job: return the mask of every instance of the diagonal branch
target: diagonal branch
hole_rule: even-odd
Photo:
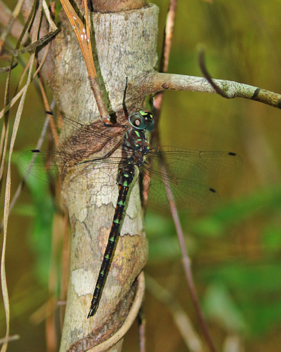
[[[167,90],[173,90],[178,91],[182,90],[195,92],[216,93],[215,89],[210,84],[206,78],[202,77],[164,73],[160,73],[156,71],[150,71],[145,75],[139,76],[136,82],[134,96],[130,99],[135,99],[140,92],[137,87],[140,81],[143,85],[141,92],[147,94],[153,94]],[[281,94],[257,87],[246,84],[233,81],[217,79],[212,79],[215,85],[224,91],[225,97],[229,99],[238,98],[244,98],[260,102],[281,109]]]

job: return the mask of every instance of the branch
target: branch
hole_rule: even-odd
[[[211,75],[207,69],[205,61],[205,51],[204,47],[201,46],[199,49],[199,55],[198,59],[200,68],[204,76],[215,91],[218,94],[225,98],[228,98],[228,96],[226,92],[217,85],[215,83]]]
[[[146,90],[145,94],[154,94],[166,90],[177,90],[175,91],[184,90],[211,93],[216,93],[206,78],[193,76],[175,74],[159,73],[155,71],[152,71],[143,76],[138,79],[144,82]],[[218,79],[211,80],[224,92],[224,96],[229,99],[240,97],[260,102],[277,108],[281,108],[281,95],[277,93],[268,90],[238,82]],[[134,96],[141,93],[137,91],[136,85]],[[142,94],[144,92],[142,88]]]
[[[189,317],[185,312],[183,308],[168,290],[167,290],[159,284],[153,278],[146,274],[147,290],[158,300],[166,305],[170,311],[174,321],[174,323],[177,328],[189,351],[194,352],[203,352],[203,345]]]
[[[191,267],[191,262],[186,249],[181,225],[171,191],[169,184],[166,184],[164,177],[163,180],[165,184],[167,197],[169,201],[171,212],[174,222],[183,258],[183,265],[185,272],[187,282],[193,303],[195,309],[206,341],[209,347],[210,351],[215,351],[215,350],[208,328],[205,318],[201,309],[193,278]],[[160,69],[161,72],[165,73],[167,72],[170,53],[172,43],[174,26],[176,14],[177,0],[170,0],[170,4],[166,23],[165,34],[165,38]],[[159,122],[164,92],[157,94],[153,102],[153,111],[156,124],[160,123]],[[160,142],[158,128],[152,135],[151,141],[153,145]],[[207,71],[204,64],[204,53],[202,49],[200,58],[202,63],[201,67],[205,69],[205,76],[207,76]],[[221,93],[213,83],[211,77],[209,81],[217,93]],[[166,168],[163,163],[162,168],[166,175]],[[198,345],[199,351],[202,347]],[[182,326],[186,324],[178,324]]]

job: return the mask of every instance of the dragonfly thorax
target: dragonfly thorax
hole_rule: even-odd
[[[128,119],[130,124],[127,128],[124,138],[122,146],[122,161],[119,168],[119,182],[120,180],[120,174],[122,173],[122,169],[125,170],[128,175],[130,167],[139,167],[143,165],[145,161],[145,157],[149,151],[149,135],[148,131],[151,131],[154,125],[154,121],[153,116],[151,113],[140,110],[129,115]]]

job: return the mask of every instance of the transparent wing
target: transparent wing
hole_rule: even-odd
[[[119,163],[120,161],[120,157],[114,156],[110,158],[100,159],[89,158],[80,163],[80,161],[76,162],[74,156],[70,154],[61,152],[50,152],[42,150],[25,151],[19,156],[18,161],[21,166],[27,171],[30,165],[31,159],[35,156],[33,164],[30,169],[29,174],[52,184],[64,190],[70,190],[73,188],[69,187],[69,182],[75,181],[80,183],[79,188],[72,191],[79,193],[104,185],[116,184]],[[107,193],[111,192],[110,188],[108,187]]]
[[[241,158],[234,153],[224,152],[208,152],[187,150],[167,147],[150,150],[148,159],[140,170],[144,175],[146,187],[148,176],[151,176],[149,190],[148,205],[161,211],[167,211],[169,204],[165,188],[165,183],[169,183],[178,209],[193,212],[204,211],[212,208],[219,203],[220,198],[214,189],[209,186],[209,180],[222,175],[232,173],[241,165]],[[83,192],[95,187],[98,191],[102,190],[103,194],[109,194],[116,184],[118,168],[121,160],[126,164],[126,160],[122,160],[120,148],[116,150],[110,157],[85,157],[85,152],[72,151],[70,147],[70,152],[56,152],[36,151],[24,153],[19,157],[19,162],[27,171],[32,154],[38,155],[30,173],[35,176],[52,183],[59,171],[62,175],[63,183],[57,182],[60,187],[68,189],[69,182],[79,179],[80,187],[73,192]],[[162,161],[166,168],[166,173],[161,169]]]
[[[64,137],[72,136],[77,134],[81,136],[81,134],[88,138],[93,138],[91,139],[100,138],[111,135],[113,131],[116,135],[120,134],[120,127],[118,124],[114,125],[113,124],[111,128],[107,128],[97,116],[89,116],[89,123],[85,124],[81,123],[66,116],[62,114],[57,114],[46,112],[46,114],[39,115],[35,115],[30,118],[33,127],[41,132],[41,128],[45,120],[46,116],[49,118],[50,125],[57,129],[57,133],[63,129]],[[121,134],[124,134],[124,129],[121,128]],[[48,139],[52,139],[51,135]]]
[[[241,158],[234,153],[218,151],[207,152],[187,150],[169,147],[164,147],[156,149],[150,151],[148,160],[142,171],[147,175],[151,175],[148,198],[148,206],[163,211],[167,211],[168,204],[168,200],[165,187],[165,183],[169,183],[178,210],[184,210],[191,212],[205,211],[213,208],[220,203],[220,198],[216,191],[210,185],[210,180],[216,177],[231,173],[238,169],[242,163]],[[162,170],[161,164],[164,163],[166,169],[166,173]]]
[[[95,184],[108,183],[112,178],[112,174],[116,175],[119,162],[121,157],[116,154],[123,140],[125,128],[119,125],[111,127],[107,127],[99,120],[87,125],[82,124],[62,115],[52,115],[48,116],[53,120],[55,126],[61,128],[63,125],[64,142],[60,144],[58,151],[53,152],[41,150],[28,151],[21,154],[18,160],[20,164],[25,170],[29,170],[30,161],[33,156],[37,156],[29,173],[36,177],[48,182],[54,183],[60,187],[66,188],[67,184],[59,180],[56,176],[60,173],[64,182],[67,175],[71,175],[70,179],[72,180],[83,175],[83,185],[82,189],[88,189],[94,185],[91,176],[88,183],[86,176],[94,173],[96,179]],[[71,137],[66,137],[71,133]]]
[[[242,160],[236,153],[221,151],[198,151],[168,147],[163,147],[155,149],[151,149],[149,155],[153,161],[152,168],[158,171],[160,162],[163,157],[167,170],[178,178],[196,180],[206,180],[218,177],[224,174],[232,172],[240,168],[242,164]]]

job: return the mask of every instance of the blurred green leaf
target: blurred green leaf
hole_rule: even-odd
[[[249,328],[248,332],[254,335],[267,332],[273,325],[278,326],[281,322],[281,303],[280,299],[281,281],[281,264],[262,265],[264,264],[251,266],[237,262],[227,265],[225,264],[219,268],[211,269],[205,268],[200,274],[204,273],[205,279],[210,282],[211,287],[214,283],[221,282],[225,285],[235,298],[236,303],[243,312],[244,319]]]
[[[208,288],[205,293],[203,303],[205,311],[209,319],[215,321],[225,329],[229,332],[244,333],[247,331],[247,325],[244,317],[241,310],[236,302],[235,302],[228,289],[222,282],[217,281],[212,283]]]
[[[180,260],[182,255],[175,227],[173,221],[171,217],[165,217],[161,215],[154,213],[149,212],[146,216],[145,220],[147,235],[149,242],[149,262],[160,261],[175,260]],[[194,239],[189,236],[185,236],[185,243],[188,249],[189,254],[192,254],[194,252],[196,245]]]
[[[54,213],[55,209],[53,200],[49,193],[48,183],[41,179],[32,175],[27,176],[25,183],[31,194],[33,201],[35,211],[34,214],[34,222],[32,230],[30,231],[29,244],[33,252],[36,256],[35,272],[38,279],[42,284],[47,285],[48,280],[50,261],[52,235],[52,226]],[[18,161],[18,155],[16,152],[14,155],[13,161],[17,166],[20,174],[24,177],[26,171]],[[25,212],[25,215],[30,215],[31,213],[29,208],[29,212]],[[23,206],[19,207],[20,210]]]
[[[158,214],[153,212],[148,211],[145,217],[145,224],[147,233],[150,238],[155,237],[157,237],[169,234],[173,234],[174,230],[174,226],[172,218],[168,216],[168,217],[162,214]]]
[[[13,213],[18,215],[31,217],[35,217],[36,213],[36,209],[34,205],[29,204],[25,203],[21,203],[13,207]]]
[[[271,252],[280,253],[281,245],[281,235],[280,224],[278,220],[278,224],[272,224],[271,222],[263,232],[262,236],[261,241],[263,248],[269,252],[269,254],[273,254]],[[278,213],[279,217],[280,219],[280,215]]]
[[[218,237],[227,233],[227,228],[240,223],[252,217],[257,214],[261,213],[263,214],[272,210],[281,209],[281,184],[266,187],[255,192],[230,204],[226,204],[218,209],[217,211],[210,215],[191,221],[189,227],[190,231],[199,235]]]

